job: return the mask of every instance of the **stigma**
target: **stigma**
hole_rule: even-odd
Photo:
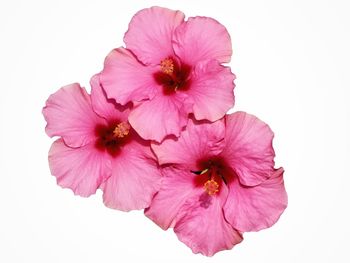
[[[162,60],[160,64],[161,70],[164,73],[170,75],[174,72],[174,63],[173,59],[169,58],[165,58],[167,59]]]
[[[130,126],[127,122],[123,122],[119,123],[114,129],[113,132],[113,136],[117,138],[123,138],[128,135],[131,127]]]
[[[219,185],[215,180],[211,179],[205,182],[204,187],[205,191],[209,194],[207,195],[215,195],[219,190]]]

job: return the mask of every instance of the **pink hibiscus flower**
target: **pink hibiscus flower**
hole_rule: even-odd
[[[99,76],[95,75],[91,81],[92,90],[90,95],[78,84],[72,84],[62,88],[50,96],[43,110],[43,114],[47,122],[46,131],[50,137],[57,136],[61,137],[53,143],[49,153],[49,163],[51,172],[57,179],[57,183],[62,187],[72,189],[75,194],[86,197],[94,194],[100,186],[103,191],[103,199],[106,206],[125,211],[148,207],[152,197],[159,188],[160,184],[160,174],[155,157],[151,151],[150,144],[139,137],[129,124],[127,120],[130,110],[129,105],[121,106],[107,99],[99,83]]]
[[[197,120],[205,119],[211,121],[215,121],[221,118],[234,103],[233,89],[235,76],[231,73],[230,68],[220,64],[229,62],[232,52],[230,37],[225,27],[215,20],[207,17],[192,17],[185,21],[183,12],[157,7],[152,7],[138,12],[132,19],[124,38],[127,49],[119,48],[112,51],[106,58],[104,69],[101,74],[101,83],[108,96],[123,105],[133,101],[134,107],[129,114],[129,121],[132,127],[145,139],[151,139],[160,142],[168,135],[179,136],[182,129],[187,125],[189,113],[193,113]]]
[[[284,187],[283,176],[283,168],[274,169],[274,151],[272,147],[273,133],[267,125],[252,115],[241,112],[237,112],[213,123],[201,122],[190,120],[186,129],[177,140],[167,139],[161,144],[154,144],[152,147],[158,158],[160,164],[165,165],[161,190],[155,195],[150,207],[144,213],[164,230],[172,226],[179,239],[192,249],[193,253],[200,253],[210,256],[221,250],[230,249],[236,244],[242,241],[242,233],[248,231],[257,231],[271,226],[276,222],[287,205],[287,195]]]

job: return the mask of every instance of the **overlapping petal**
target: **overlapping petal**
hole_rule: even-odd
[[[227,194],[227,187],[223,185],[220,191],[220,195],[211,196],[201,190],[202,189],[197,190],[197,194],[188,199],[187,200],[178,213],[176,225],[174,230],[180,240],[192,249],[193,253],[201,253],[207,256],[211,256],[222,250],[231,249],[236,244],[240,243],[243,239],[242,235],[229,224],[225,219],[222,210]]]
[[[287,194],[285,190],[283,176],[283,167],[273,172],[270,178],[263,182],[259,185],[252,187],[243,186],[238,180],[234,180],[229,187],[229,194],[224,207],[224,213],[227,220],[233,227],[243,232],[254,231],[258,231],[265,228],[271,227],[279,218],[287,206]]]
[[[139,101],[153,98],[159,88],[153,77],[153,73],[157,70],[156,67],[142,65],[132,53],[132,52],[124,48],[117,48],[119,49],[112,50],[105,60],[104,69],[100,75],[101,84],[107,94],[108,98],[112,98],[116,100],[117,103],[124,105],[131,101]]]
[[[104,203],[108,207],[125,211],[129,211],[135,209],[142,209],[148,207],[154,194],[159,190],[160,186],[161,173],[157,165],[154,154],[151,151],[150,146],[139,143],[135,140],[124,147],[120,155],[116,158],[112,160],[112,175],[102,186]]]
[[[43,110],[43,114],[47,123],[46,132],[50,137],[57,136],[61,136],[64,140],[66,144],[72,147],[78,147],[83,146],[95,140],[95,125],[101,123],[106,123],[103,119],[98,117],[92,109],[91,104],[91,100],[85,89],[81,88],[79,84],[75,83],[64,87],[60,89],[49,97]]]
[[[117,120],[127,122],[128,116],[130,109],[130,104],[123,106],[119,104],[115,103],[115,99],[108,99],[105,92],[102,87],[100,82],[100,78],[99,74],[92,76],[90,81],[91,87],[91,99],[92,107],[95,113],[102,117],[107,121],[113,120]]]
[[[232,54],[232,46],[229,34],[225,27],[212,18],[206,17],[192,17],[175,29],[173,40],[173,45],[176,55],[179,56],[182,61],[190,65],[194,65],[201,61],[212,60],[214,59],[221,63],[229,62]]]
[[[261,183],[270,177],[270,176],[274,170],[274,158],[275,154],[272,145],[272,141],[274,135],[269,126],[254,116],[243,112],[237,112],[226,116],[225,148],[221,154],[226,160],[230,166],[237,174],[241,183],[247,186],[253,186]]]
[[[149,140],[153,140],[160,142],[168,135],[174,135],[178,138],[183,127],[185,127],[188,121],[188,115],[193,104],[187,100],[187,96],[184,94],[180,94],[169,96],[163,96],[159,93],[151,100],[142,102],[131,110],[129,117],[129,122],[142,138]]]
[[[157,156],[158,160],[160,164],[180,164],[193,169],[197,169],[197,161],[200,159],[205,157],[218,155],[224,149],[224,143],[225,129],[223,120],[220,120],[214,123],[200,122],[190,119],[186,128],[181,134],[181,137],[176,139],[167,139],[160,144],[153,143],[152,148]]]
[[[176,27],[183,23],[184,15],[181,11],[176,11],[165,8],[157,7],[152,7],[150,8],[144,9],[135,14],[130,23],[129,28],[125,35],[124,40],[127,48],[131,50],[137,57],[141,61],[145,64],[151,64],[158,65],[163,59],[174,55],[171,41],[173,33]]]
[[[167,167],[162,169],[163,176],[161,188],[152,201],[151,206],[145,210],[145,215],[155,222],[160,227],[165,230],[175,225],[176,221],[174,220],[180,209],[183,204],[191,197],[196,194],[195,190],[195,186],[191,182],[191,181],[195,175],[188,170],[186,171],[178,167]]]
[[[195,68],[192,78],[191,87],[188,91],[189,96],[193,99],[194,103],[193,110],[195,118],[198,120],[206,119],[210,121],[215,121],[223,117],[226,113],[234,104],[234,92],[233,94],[235,76],[228,67],[221,66],[217,61],[213,60],[207,63],[199,63]]]
[[[100,184],[111,175],[111,164],[106,153],[98,151],[95,147],[93,142],[78,148],[72,148],[67,146],[62,139],[57,139],[52,145],[49,154],[49,163],[52,175],[56,177],[58,185],[62,186],[62,187],[71,189],[76,194],[85,197],[87,197],[95,193]]]

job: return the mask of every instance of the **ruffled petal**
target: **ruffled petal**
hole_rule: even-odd
[[[265,228],[271,227],[279,218],[287,206],[287,194],[285,190],[283,178],[283,168],[280,168],[273,173],[270,178],[259,185],[251,187],[242,186],[238,180],[234,180],[229,187],[229,194],[224,209],[224,213],[227,220],[233,227],[243,232],[254,231],[258,231]]]
[[[160,188],[161,173],[159,169],[154,155],[151,151],[149,145],[140,144],[139,142],[133,141],[125,146],[119,156],[113,160],[112,166],[113,170],[112,176],[102,185],[104,203],[107,207],[124,211],[128,211],[138,209],[143,209],[149,206],[154,195]]]
[[[130,102],[139,101],[152,98],[159,87],[155,81],[153,75],[159,68],[149,66],[147,67],[141,64],[129,50],[122,48],[117,48],[119,49],[112,50],[105,60],[104,68],[100,75],[100,79],[102,86],[106,92],[108,97],[115,99],[117,103],[124,105]]]
[[[107,99],[107,96],[100,83],[99,74],[92,76],[90,83],[91,85],[91,100],[93,109],[95,113],[104,118],[108,121],[111,120],[127,121],[130,110],[130,104],[123,106],[117,103],[112,99]]]
[[[173,47],[176,54],[180,57],[182,61],[190,65],[194,65],[201,61],[211,60],[215,59],[221,63],[225,63],[229,62],[232,54],[232,49],[231,40],[228,32],[224,26],[217,21],[208,17],[193,17],[188,19],[188,21],[183,23],[175,29],[173,40]]]
[[[163,178],[162,179],[162,185],[160,190],[155,196],[152,201],[150,207],[145,210],[145,215],[155,222],[159,226],[165,230],[169,228],[174,226],[176,222],[174,220],[182,205],[192,196],[196,194],[195,190],[195,186],[192,182],[194,175],[188,169],[179,167],[167,167],[162,169]]]
[[[200,253],[207,256],[212,256],[216,253],[222,250],[230,249],[235,245],[241,242],[243,239],[242,235],[237,231],[225,220],[222,208],[227,196],[227,188],[224,184],[220,191],[220,195],[211,196],[202,190],[197,192],[200,193],[187,200],[178,213],[176,225],[174,230],[180,241],[184,243],[192,249],[193,253]]]
[[[196,119],[199,120],[206,119],[210,121],[215,121],[223,117],[226,113],[234,104],[234,92],[233,94],[235,76],[230,70],[230,68],[222,66],[216,61],[211,61],[208,63],[203,64],[201,63],[195,67],[194,73],[191,79],[191,87],[187,92],[194,102],[193,111]]]
[[[176,11],[165,8],[157,7],[152,7],[150,8],[144,9],[135,14],[130,23],[129,28],[124,37],[124,42],[126,43],[126,47],[131,50],[137,57],[141,61],[145,64],[152,64],[156,65],[160,63],[161,60],[170,56],[174,56],[171,41],[174,29],[184,21],[184,14],[180,11]]]
[[[58,185],[64,188],[69,188],[77,195],[87,197],[95,193],[100,184],[111,175],[111,164],[108,156],[104,153],[100,152],[94,147],[94,143],[91,143],[79,148],[73,148],[66,146],[62,139],[57,139],[52,145],[49,154],[49,163],[52,175],[56,177]]]
[[[179,138],[175,140],[170,138],[165,140],[160,144],[153,143],[152,148],[157,156],[158,160],[160,164],[176,164],[185,165],[193,169],[197,169],[197,161],[205,157],[218,155],[224,147],[224,137],[225,129],[223,119],[213,123],[200,122],[190,119],[186,128],[181,134]]]
[[[274,158],[275,154],[272,145],[272,141],[274,135],[269,126],[254,116],[243,112],[237,112],[226,116],[226,123],[225,148],[222,153],[222,155],[230,166],[238,176],[241,183],[247,186],[253,186],[261,183],[271,176],[274,170]]]
[[[103,124],[104,120],[98,117],[92,109],[90,97],[84,88],[81,88],[79,84],[75,83],[61,88],[55,93],[50,96],[46,102],[46,106],[42,110],[45,120],[47,121],[46,132],[50,137],[57,136],[61,136],[64,140],[66,144],[72,147],[79,147],[87,144],[95,139],[95,128],[97,124]]]
[[[158,94],[151,100],[141,103],[132,109],[129,116],[129,121],[131,125],[141,137],[147,140],[153,140],[160,142],[168,135],[180,136],[181,129],[186,126],[188,119],[188,115],[192,107],[192,103],[187,100],[187,95],[179,93],[178,94],[169,96]]]

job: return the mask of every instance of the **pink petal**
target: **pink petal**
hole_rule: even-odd
[[[258,185],[253,187],[246,187],[241,185],[238,180],[235,180],[231,183],[229,193],[224,209],[225,216],[228,221],[235,228],[243,232],[252,231],[258,231],[265,228],[271,227],[277,221],[287,205],[287,194],[285,190],[283,178],[283,168],[280,168],[273,173],[270,178]]]
[[[211,121],[215,121],[223,117],[226,113],[234,104],[234,95],[233,93],[234,85],[233,81],[235,77],[230,70],[230,68],[219,65],[217,61],[212,61],[204,65],[197,65],[194,72],[190,89],[187,92],[194,102],[193,110],[196,120],[206,119]]]
[[[174,230],[180,240],[192,249],[193,253],[201,253],[207,256],[212,256],[217,252],[227,249],[231,249],[235,245],[241,242],[243,239],[242,235],[237,231],[225,220],[222,209],[226,199],[227,193],[227,188],[224,184],[220,191],[220,195],[211,196],[201,190],[202,193],[189,198],[186,203],[182,207],[177,217],[177,221]],[[209,205],[203,205],[202,200],[203,198],[207,198],[206,203],[210,202]]]
[[[87,144],[95,139],[95,126],[100,123],[104,123],[104,120],[98,117],[92,109],[90,97],[87,93],[85,89],[81,88],[79,84],[75,83],[64,87],[60,89],[49,97],[43,110],[43,114],[46,121],[47,121],[46,132],[50,137],[57,136],[62,136],[66,144],[72,147],[79,147]]]
[[[160,144],[152,144],[152,148],[157,156],[160,164],[179,164],[188,166],[192,169],[196,169],[198,160],[208,156],[215,156],[219,154],[224,147],[224,137],[225,129],[223,120],[212,123],[194,121],[190,119],[186,128],[181,134],[181,135],[177,140],[167,139]]]
[[[241,183],[247,186],[253,186],[259,184],[268,178],[274,170],[274,151],[272,146],[272,142],[274,134],[266,123],[263,122],[254,116],[243,112],[237,112],[226,116],[226,123],[225,148],[222,153],[222,155],[226,160],[230,166],[237,174]]]
[[[229,62],[232,54],[231,40],[228,32],[224,26],[214,19],[206,17],[192,17],[186,22],[177,27],[174,33],[173,42],[173,47],[176,54],[180,57],[182,61],[190,65],[194,65],[201,61],[217,59],[221,63]]]
[[[122,154],[113,160],[113,175],[102,185],[104,204],[108,207],[124,211],[128,211],[136,209],[142,209],[149,206],[154,195],[160,189],[160,184],[161,174],[156,162],[155,157],[148,146],[135,141],[128,144],[122,149]]]
[[[174,29],[184,21],[184,14],[180,11],[176,11],[165,8],[157,7],[152,7],[150,8],[144,9],[135,14],[130,23],[129,28],[125,35],[124,40],[128,49],[132,50],[139,60],[146,64],[152,64],[156,65],[160,63],[161,60],[170,56],[174,56],[171,41]]]
[[[131,110],[129,117],[129,121],[132,126],[142,138],[149,140],[154,140],[160,143],[166,136],[171,135],[180,136],[181,129],[186,126],[188,119],[188,115],[193,105],[187,100],[187,95],[179,93],[175,95],[167,96],[160,93],[151,100],[142,103]]]
[[[112,120],[127,121],[130,110],[130,105],[123,106],[117,103],[112,99],[107,99],[107,96],[100,83],[100,78],[98,74],[91,78],[90,85],[91,83],[91,100],[93,109],[95,113],[104,118],[108,121],[108,120]]]
[[[150,207],[145,210],[145,215],[152,220],[163,229],[165,230],[170,227],[176,225],[174,220],[182,205],[192,196],[196,194],[195,190],[195,186],[191,182],[194,175],[189,169],[182,169],[179,167],[167,167],[162,169],[163,175],[161,188],[158,192],[153,199]]]
[[[95,193],[97,189],[104,180],[110,176],[111,172],[111,165],[109,160],[105,153],[98,152],[95,148],[93,143],[91,143],[79,148],[73,148],[66,146],[62,139],[57,139],[52,145],[49,154],[49,163],[52,175],[56,177],[58,185],[64,188],[69,188],[77,195],[87,197]]]
[[[100,79],[102,86],[106,92],[108,97],[115,99],[117,103],[124,105],[131,101],[139,101],[152,98],[159,88],[154,79],[153,74],[159,69],[149,66],[147,67],[141,64],[129,50],[123,48],[119,48],[110,52],[105,61],[104,68],[100,75]]]

